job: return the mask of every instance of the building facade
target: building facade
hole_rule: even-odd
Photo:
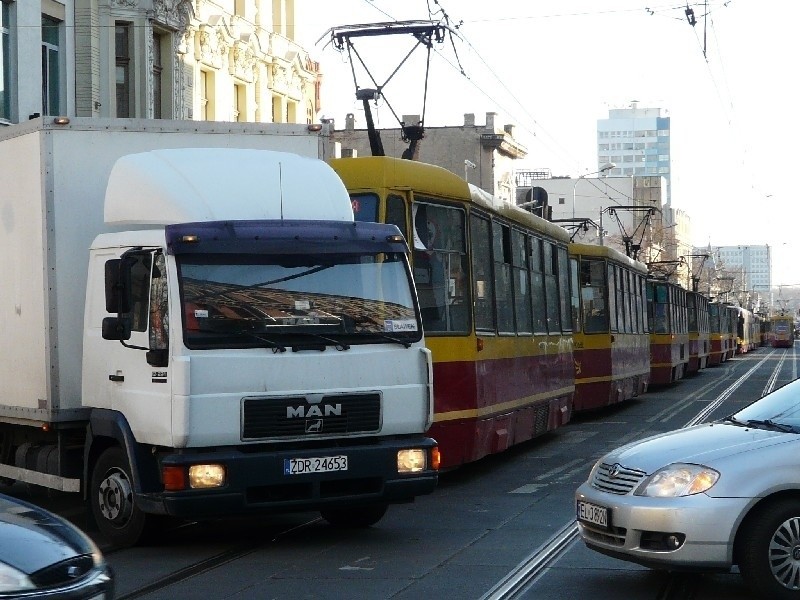
[[[464,115],[464,124],[459,126],[426,127],[424,138],[419,141],[413,159],[440,166],[464,178],[470,183],[482,188],[503,202],[514,202],[514,161],[524,158],[528,151],[513,137],[514,125],[499,125],[497,113],[488,112],[484,125],[476,124],[475,115],[470,113]],[[371,152],[367,129],[356,128],[355,115],[347,114],[345,128],[335,130],[334,139],[341,143],[342,156],[370,156]],[[400,158],[409,147],[409,143],[402,140],[400,127],[379,130],[386,155]],[[421,119],[416,115],[404,115],[403,123],[417,123]]]
[[[657,176],[664,177],[666,184],[665,205],[671,209],[671,194],[670,117],[666,116],[666,111],[660,108],[640,108],[634,101],[629,108],[615,109],[608,110],[608,118],[597,120],[597,157],[598,165],[612,163],[617,166],[608,174],[619,176]]]
[[[297,123],[313,123],[320,108],[321,69],[294,40],[295,0],[0,0],[0,69],[0,124],[20,122],[38,115],[49,115]]]
[[[734,246],[712,246],[711,251],[717,271],[717,277],[730,278],[730,293],[738,298],[741,304],[745,304],[744,299],[749,298],[750,303],[754,303],[754,298],[759,297],[765,301],[769,299],[772,288],[772,276],[771,249],[769,245],[738,245]]]

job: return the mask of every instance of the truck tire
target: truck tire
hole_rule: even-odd
[[[797,576],[797,565],[800,560],[800,503],[795,500],[784,499],[771,503],[764,507],[746,523],[741,542],[741,554],[738,561],[741,574],[752,591],[758,595],[772,599],[800,598],[800,581]]]
[[[365,528],[373,525],[380,521],[387,511],[388,506],[385,504],[377,504],[375,505],[339,508],[329,508],[320,511],[323,518],[330,524],[336,527],[349,528]]]
[[[119,447],[112,447],[107,449],[100,455],[93,468],[89,493],[91,512],[100,531],[115,547],[127,547],[135,545],[144,534],[148,516],[136,507],[133,496],[131,472],[126,453]]]

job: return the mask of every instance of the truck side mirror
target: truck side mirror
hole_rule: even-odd
[[[105,262],[105,290],[106,312],[120,314],[129,312],[131,309],[131,265],[130,261],[121,259],[112,259]],[[118,338],[106,338],[109,339],[120,339]]]
[[[105,317],[102,322],[102,338],[108,340],[117,340],[122,341],[130,339],[131,335],[131,323],[129,318],[125,317]]]

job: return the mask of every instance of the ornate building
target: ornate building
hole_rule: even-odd
[[[49,115],[304,123],[313,122],[320,107],[320,68],[294,40],[295,0],[24,0],[0,0],[0,54],[7,65],[0,74],[0,123],[20,122],[38,114]]]

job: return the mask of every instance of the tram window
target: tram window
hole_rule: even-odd
[[[624,285],[624,300],[625,322],[625,333],[632,333],[635,329],[634,324],[634,312],[631,300],[631,289],[630,272],[626,269],[622,269],[622,273]]]
[[[516,230],[512,230],[511,235],[514,300],[517,333],[531,333],[532,329],[529,274],[527,262],[528,262],[527,239],[523,232]]]
[[[409,239],[406,218],[406,202],[404,198],[396,195],[391,195],[387,198],[386,205],[386,223],[393,224],[397,226],[407,241]]]
[[[558,276],[561,323],[563,331],[572,331],[572,319],[567,317],[570,315],[570,275],[567,249],[563,247],[557,247]]]
[[[558,285],[558,269],[556,248],[553,244],[545,242],[543,246],[544,251],[543,255],[545,271],[545,288],[546,308],[548,333],[561,333],[561,324],[559,310]]]
[[[618,282],[616,273],[617,267],[612,264],[608,264],[607,269],[608,293],[608,318],[611,332],[617,332],[619,328],[619,320],[617,310],[617,300],[616,302]]]
[[[514,318],[513,291],[511,283],[511,244],[509,227],[495,222],[493,228],[493,250],[495,285],[497,322],[498,332],[505,333],[514,333]]]
[[[491,246],[490,225],[489,220],[473,215],[470,218],[471,261],[472,265],[475,326],[478,331],[495,331],[493,293],[494,289],[491,271],[492,260],[490,250]]]
[[[373,193],[363,193],[359,194],[351,194],[351,200],[355,221],[364,222],[377,222],[379,217],[378,214],[378,196]]]
[[[570,259],[571,297],[571,306],[572,326],[574,331],[579,332],[582,330],[582,322],[580,310],[580,273],[577,259]]]
[[[606,292],[607,286],[606,263],[601,260],[591,260],[583,259],[580,264],[581,272],[581,298],[583,306],[584,333],[608,333],[608,317]]]
[[[688,319],[688,331],[695,333],[699,332],[698,326],[697,313],[697,305],[695,296],[692,294],[688,294],[687,297]]]
[[[466,257],[464,242],[464,212],[459,209],[415,201],[412,208],[413,224],[413,255],[414,275],[424,325],[426,332],[467,332],[469,327],[469,304],[467,292]]]
[[[531,296],[533,308],[534,333],[547,333],[547,328],[546,313],[545,288],[542,257],[542,240],[532,237],[530,239],[530,258],[529,263],[531,271],[530,283],[531,287]]]

